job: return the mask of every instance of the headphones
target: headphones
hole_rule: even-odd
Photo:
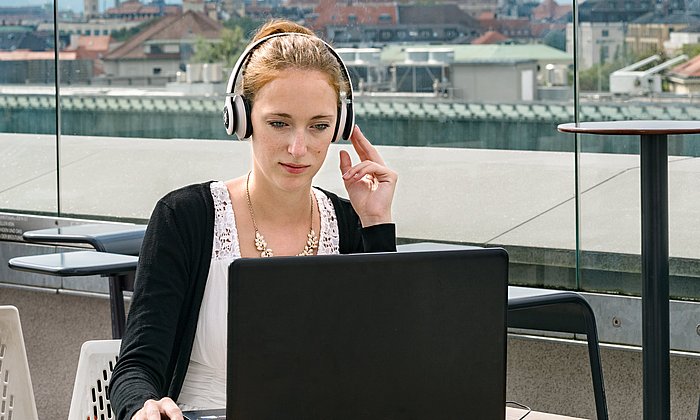
[[[244,65],[255,50],[262,44],[270,39],[290,35],[311,37],[310,35],[299,33],[289,33],[285,32],[269,35],[248,46],[241,55],[234,66],[228,81],[223,112],[224,124],[228,135],[235,133],[239,139],[248,139],[253,133],[251,118],[251,102],[241,94],[234,93],[238,76],[241,72]],[[337,60],[349,87],[345,97],[341,97],[338,107],[337,119],[332,139],[333,142],[341,138],[347,140],[351,134],[356,121],[353,109],[353,100],[352,83],[347,68],[338,54],[329,44],[317,37],[322,42]]]

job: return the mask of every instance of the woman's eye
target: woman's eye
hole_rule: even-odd
[[[327,129],[330,125],[326,123],[321,123],[317,124],[314,124],[312,127],[317,130],[322,131]]]
[[[272,121],[268,123],[270,124],[269,125],[275,128],[282,128],[286,126],[286,123],[285,123],[281,121]]]

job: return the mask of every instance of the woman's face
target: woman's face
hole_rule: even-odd
[[[327,76],[319,71],[291,69],[281,72],[279,76],[261,88],[255,97],[251,113],[253,128],[252,145],[253,151],[254,169],[257,176],[261,176],[278,188],[288,191],[304,188],[308,189],[314,176],[322,166],[332,139],[337,115],[337,95],[328,82]]]

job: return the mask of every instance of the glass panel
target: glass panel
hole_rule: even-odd
[[[0,4],[3,24],[0,30],[0,212],[6,212],[54,214],[58,213],[57,196],[55,77],[55,39],[53,29],[54,14],[52,2],[45,2],[44,6],[29,5],[25,2],[16,0]]]
[[[513,8],[501,19],[499,14],[483,14],[493,6],[461,7],[454,5],[400,5],[401,24],[395,6],[338,4],[304,14],[307,24],[336,47],[348,66],[355,90],[354,105],[358,123],[401,177],[393,208],[401,241],[442,241],[505,247],[511,254],[513,283],[575,288],[575,222],[574,137],[556,132],[556,124],[573,121],[572,53],[566,51],[566,26],[572,7]],[[105,19],[63,23],[75,56],[60,61],[65,69],[61,81],[62,208],[66,214],[124,220],[146,220],[156,200],[170,190],[194,182],[245,175],[250,165],[249,144],[226,137],[220,117],[228,74],[252,30],[261,23],[253,17],[227,19],[235,10],[218,15],[199,2],[186,2],[180,6],[166,6],[155,13],[139,9],[138,19],[117,20],[127,14],[126,5],[102,10],[102,4],[93,5]],[[345,195],[338,171],[338,149],[351,147],[345,142],[333,145],[316,184]],[[278,18],[292,12],[281,7]],[[425,20],[428,15],[436,16],[436,24]]]
[[[700,21],[695,12],[697,6],[687,1],[619,0],[615,1],[588,1],[579,5],[579,51],[578,55],[580,90],[580,121],[645,120],[697,120],[693,95],[697,91],[692,80],[698,61],[698,25]],[[581,280],[583,288],[589,290],[609,290],[638,295],[641,290],[640,263],[641,243],[639,149],[639,136],[615,136],[583,135],[580,140],[580,206],[581,210],[580,243],[582,254]],[[669,203],[671,295],[686,297],[699,297],[693,281],[700,273],[700,268],[696,266],[697,255],[691,250],[697,248],[696,207],[692,203],[697,196],[693,188],[693,163],[698,154],[697,136],[679,136],[669,140]]]

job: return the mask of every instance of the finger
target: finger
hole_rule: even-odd
[[[168,419],[175,420],[183,420],[182,412],[178,405],[171,399],[166,397],[161,400],[161,412],[165,413]]]
[[[395,172],[384,166],[370,160],[366,160],[357,164],[343,174],[344,180],[349,181],[353,179],[357,180],[369,175],[381,182],[390,182],[397,177]]]
[[[147,420],[160,420],[161,416],[160,415],[159,403],[154,400],[148,400],[144,403],[143,412]]]
[[[384,161],[379,153],[376,149],[364,135],[356,124],[353,131],[350,139],[352,143],[354,148],[361,160],[371,160],[384,165]]]
[[[344,150],[341,150],[339,155],[340,165],[340,170],[342,175],[344,176],[352,167],[351,157],[350,156],[348,152]]]

